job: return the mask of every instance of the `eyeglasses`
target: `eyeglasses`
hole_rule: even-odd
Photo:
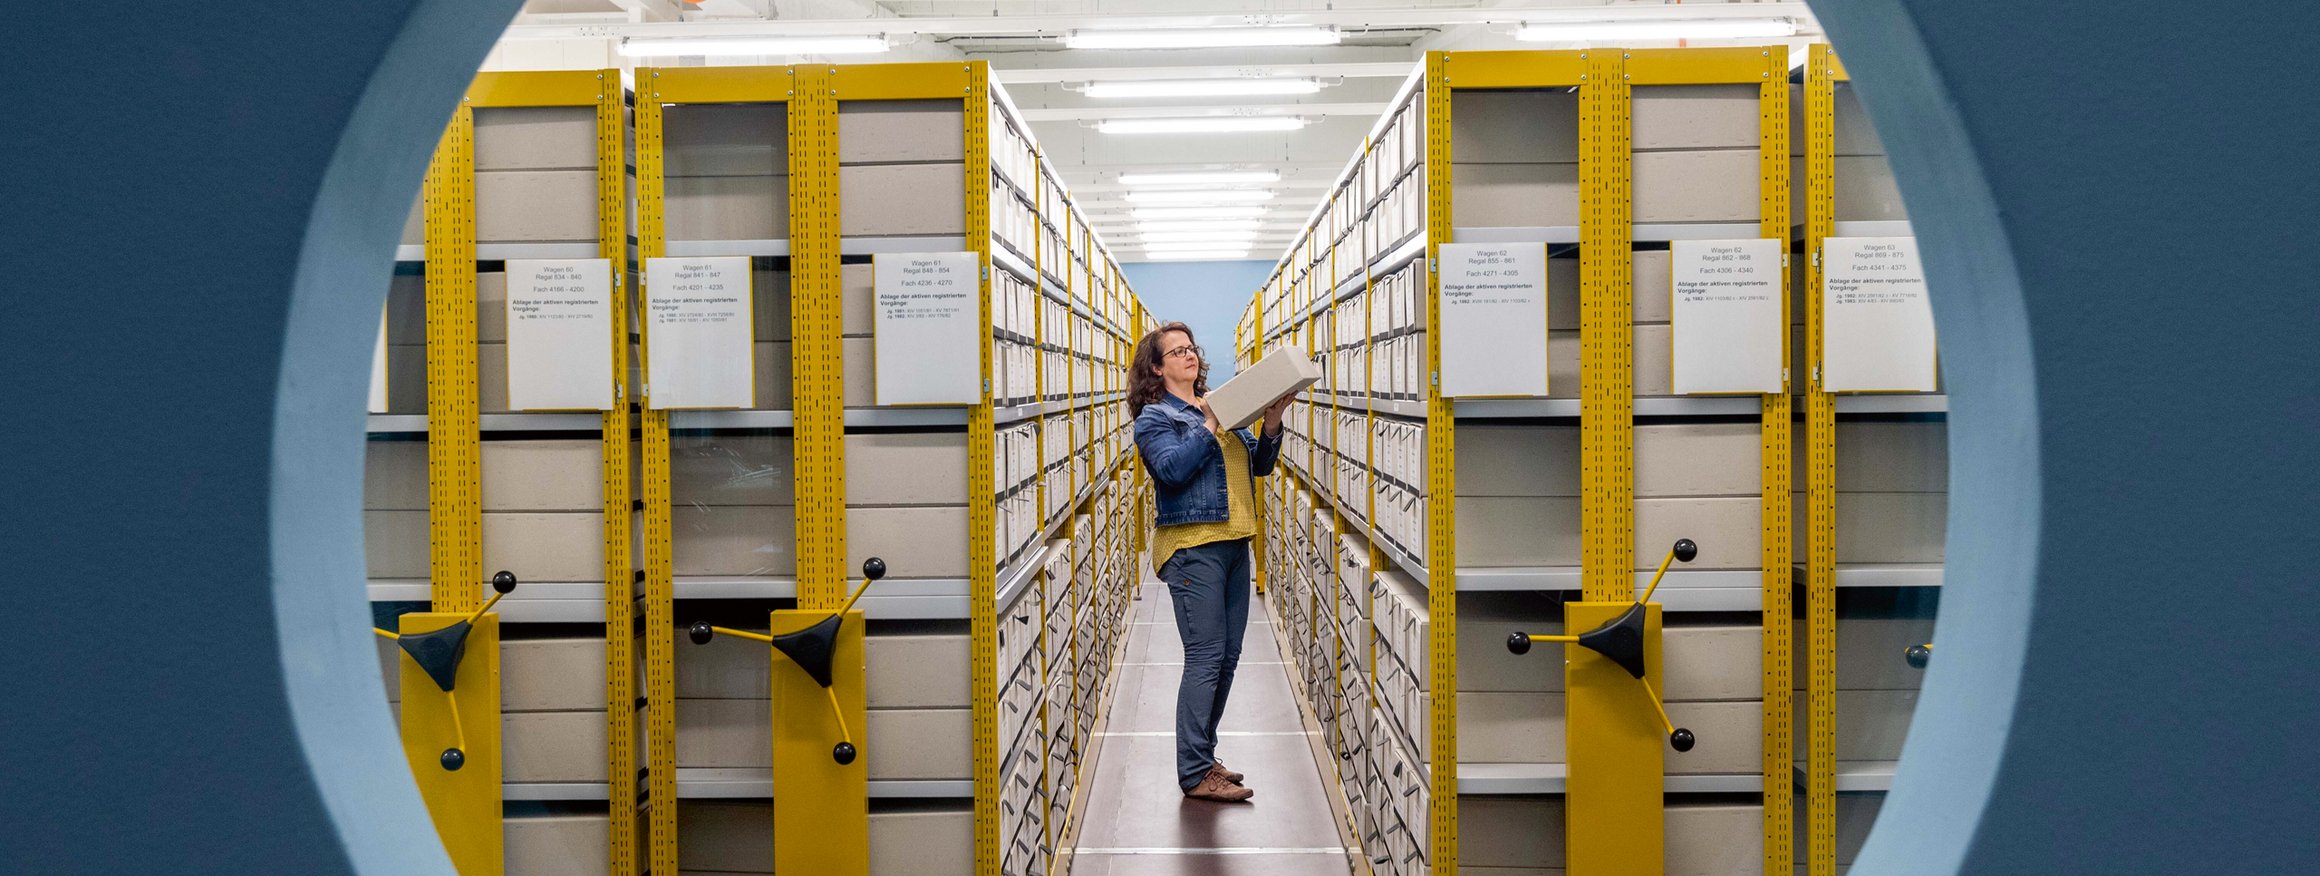
[[[1164,352],[1164,358],[1170,358],[1182,356],[1188,356],[1195,359],[1203,357],[1203,349],[1196,345],[1184,345]]]

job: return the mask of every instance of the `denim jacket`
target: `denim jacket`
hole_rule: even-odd
[[[1154,483],[1158,526],[1226,521],[1230,513],[1221,444],[1208,433],[1202,411],[1164,391],[1159,401],[1146,405],[1135,420],[1135,440],[1143,462]],[[1278,435],[1259,439],[1246,428],[1231,432],[1247,447],[1251,478],[1268,476],[1278,459],[1281,443]]]

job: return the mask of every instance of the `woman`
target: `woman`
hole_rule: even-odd
[[[1248,621],[1251,580],[1250,540],[1256,535],[1254,478],[1269,474],[1278,457],[1284,398],[1264,411],[1260,438],[1243,429],[1226,432],[1205,402],[1207,366],[1188,326],[1174,321],[1146,335],[1137,346],[1131,366],[1129,397],[1140,456],[1155,485],[1157,516],[1151,553],[1160,577],[1168,586],[1185,658],[1179,690],[1176,727],[1178,780],[1186,797],[1226,802],[1247,801],[1254,793],[1241,784],[1244,775],[1227,769],[1215,756],[1218,722],[1225,709]]]

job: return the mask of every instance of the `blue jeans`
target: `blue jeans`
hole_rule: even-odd
[[[1168,587],[1184,655],[1176,720],[1177,764],[1180,785],[1187,792],[1198,785],[1214,763],[1219,719],[1225,710],[1248,623],[1251,592],[1251,558],[1248,538],[1182,548],[1164,563],[1160,574]]]

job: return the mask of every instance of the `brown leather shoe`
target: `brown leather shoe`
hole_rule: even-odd
[[[1186,797],[1221,802],[1244,802],[1253,797],[1253,791],[1226,781],[1213,768],[1196,787],[1184,792]]]
[[[1239,772],[1231,770],[1222,763],[1221,759],[1212,760],[1212,771],[1219,773],[1228,781],[1234,784],[1242,784],[1245,780],[1245,775]]]

